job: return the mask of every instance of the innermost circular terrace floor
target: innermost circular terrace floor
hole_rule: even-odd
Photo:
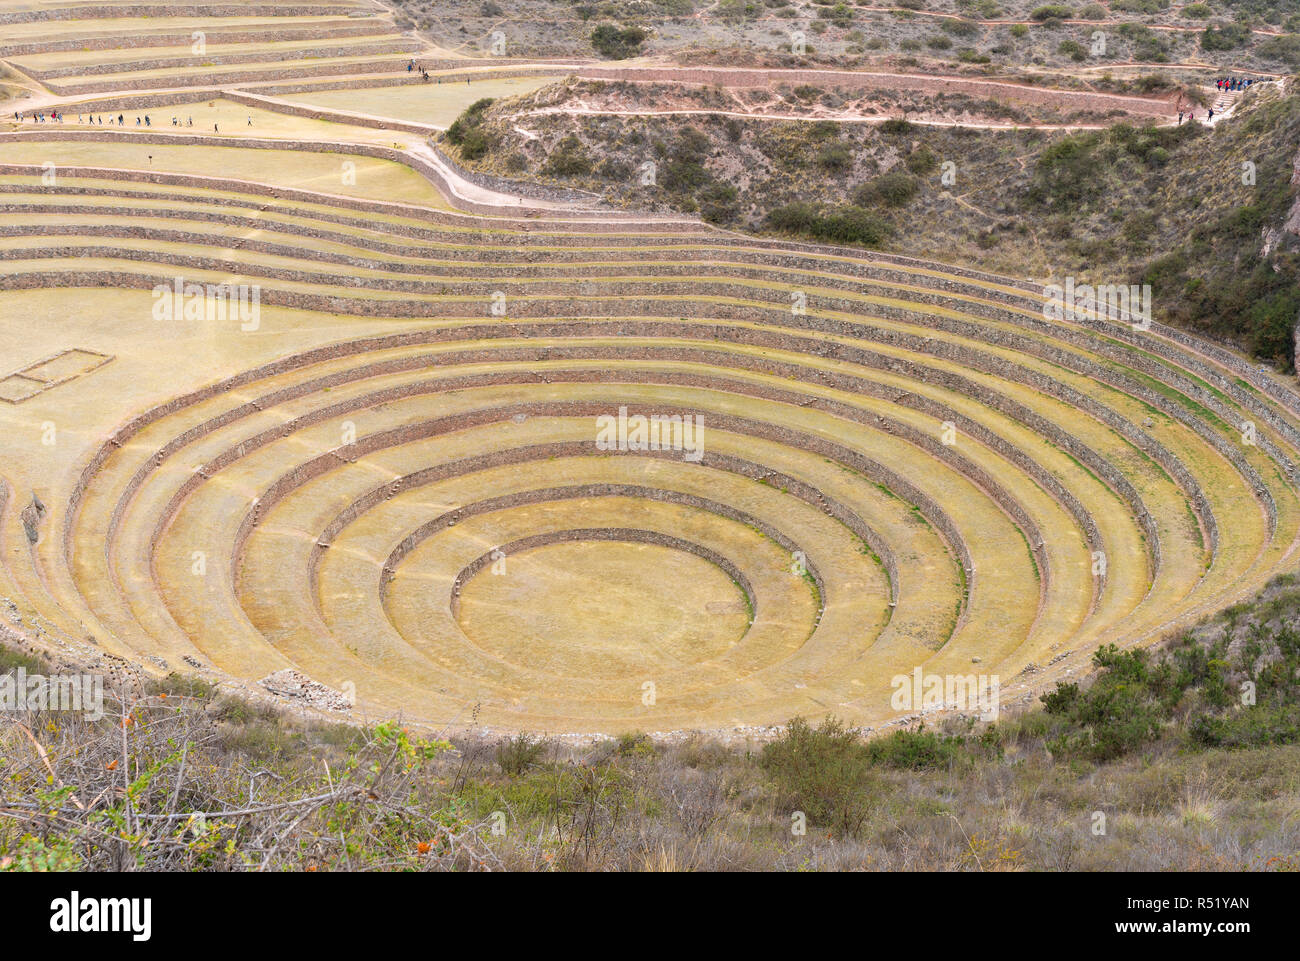
[[[749,623],[744,593],[723,570],[702,558],[682,550],[657,545],[608,541],[582,541],[533,548],[503,559],[511,576],[495,575],[490,564],[470,579],[462,590],[459,621],[466,634],[486,652],[516,665],[570,676],[574,671],[590,676],[654,681],[656,673],[714,658],[741,640]]]

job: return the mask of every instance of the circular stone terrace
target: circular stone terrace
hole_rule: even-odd
[[[259,135],[10,126],[0,133],[0,445],[0,598],[13,631],[69,655],[119,658],[152,671],[198,671],[251,683],[286,667],[357,697],[357,710],[441,723],[578,733],[756,728],[830,712],[871,727],[898,721],[891,680],[912,673],[998,676],[1004,698],[1020,699],[1085,666],[1100,644],[1142,645],[1249,594],[1295,561],[1300,515],[1292,474],[1300,445],[1300,394],[1233,354],[1157,324],[1142,331],[1120,320],[1047,320],[1039,284],[883,254],[737,236],[690,221],[605,212],[586,202],[509,197],[459,180],[424,144],[419,126],[388,128],[231,95],[221,102],[256,119]],[[266,43],[256,18],[220,26],[230,71],[275,70],[341,36],[366,36],[371,58],[409,57],[400,36],[325,6],[302,5],[289,48]],[[217,107],[153,83],[165,58],[147,39],[105,47],[101,58],[40,59],[49,98],[134,89],[172,98],[161,112]],[[48,44],[49,22],[16,19],[11,43]],[[148,26],[163,49],[191,25],[177,12]],[[79,23],[78,34],[110,33],[115,21]]]

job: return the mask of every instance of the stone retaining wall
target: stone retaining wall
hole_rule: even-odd
[[[596,449],[594,442],[556,442],[501,450],[423,469],[376,488],[352,502],[327,524],[313,545],[309,562],[309,580],[315,597],[320,558],[343,530],[357,519],[387,499],[412,490],[448,479],[498,467],[569,457],[615,457],[623,454]],[[700,465],[766,483],[833,517],[869,545],[879,559],[888,579],[891,607],[898,602],[899,580],[897,562],[890,546],[856,513],[805,482],[791,476],[739,458],[705,451]],[[438,527],[440,518],[417,529],[392,552],[383,567],[391,569],[422,540]],[[741,521],[758,527],[791,552],[799,546],[755,519]],[[668,451],[643,451],[637,455],[662,459],[675,459],[677,453]],[[677,494],[654,488],[640,488],[644,496],[656,496],[656,492]],[[460,512],[451,512],[445,519],[454,519]]]
[[[368,89],[426,83],[419,74],[407,75],[404,71],[400,76],[364,77],[308,82],[291,82],[258,84],[255,89],[259,92],[278,95],[347,89]],[[426,82],[435,85],[440,79],[442,83],[458,83],[462,81],[491,80],[531,77],[560,70],[560,66],[541,64],[534,68],[521,67],[514,69],[470,70],[442,74]]]
[[[1177,402],[1125,375],[1092,361],[1089,357],[1028,337],[935,314],[926,316],[919,322],[977,342],[996,344],[1043,359],[1115,386],[1185,424],[1235,466],[1252,484],[1264,505],[1272,532],[1277,518],[1275,501],[1242,450]],[[529,285],[509,281],[459,282],[448,292],[442,284],[382,278],[366,278],[324,275],[287,268],[260,268],[259,274],[290,282],[438,295],[446,292],[458,297],[480,295],[487,304],[495,289],[508,294],[526,294]],[[702,285],[695,278],[671,282],[624,282],[614,292],[623,297],[631,287],[636,297],[682,297],[681,286],[692,297],[728,298],[783,305],[786,292],[722,282]],[[154,263],[161,260],[193,269],[221,270],[230,268],[225,260],[175,254],[168,256],[150,251],[121,251],[117,256]],[[1180,380],[1180,376],[1145,356],[1134,354],[1124,356],[1125,363],[1157,379]],[[460,303],[419,302],[421,309],[413,312],[425,316],[462,316],[465,311]],[[819,297],[816,309],[859,315],[867,305],[854,301]],[[577,299],[598,296],[593,284],[549,285],[546,293],[564,295]],[[874,304],[869,307],[881,316],[907,323],[917,323],[915,311],[886,304]],[[866,339],[887,342],[916,338],[886,329],[855,325]],[[550,306],[516,300],[511,307],[513,315],[525,316],[551,316]],[[1290,460],[1265,437],[1260,446],[1282,458],[1282,467],[1290,471]],[[55,249],[29,251],[27,256],[58,256]],[[354,301],[331,298],[329,312],[339,312],[341,304]],[[912,349],[930,351],[932,340],[927,338]],[[5,251],[5,257],[22,258],[23,251]],[[349,306],[340,312],[369,312],[366,306],[357,311]],[[661,305],[650,315],[664,313]],[[710,315],[694,311],[695,317]]]
[[[405,73],[405,60],[386,59],[352,63],[323,63],[301,67],[281,67],[273,69],[236,71],[219,75],[222,86],[254,82],[322,76],[376,73],[388,71]],[[157,77],[117,79],[79,84],[47,83],[49,88],[62,96],[73,97],[119,90],[125,85],[138,90],[180,87],[204,87],[212,85],[214,78],[208,71]]]
[[[442,162],[468,181],[484,188],[507,194],[554,202],[576,202],[585,201],[591,204],[604,204],[604,198],[599,194],[593,192],[497,177],[464,168],[444,151],[431,139],[428,144]]]
[[[115,33],[105,36],[46,39],[34,42],[0,43],[0,59],[55,52],[115,50],[148,47],[191,46],[193,42],[192,31],[171,33]],[[267,25],[261,28],[233,29],[213,29],[205,31],[205,41],[210,44],[229,44],[328,39],[337,37],[391,35],[392,26],[384,21],[309,26]]]
[[[661,407],[656,412],[704,417],[711,428],[765,439],[830,458],[885,486],[905,501],[916,506],[928,522],[937,529],[961,561],[966,574],[967,596],[973,591],[974,577],[973,564],[963,537],[944,509],[933,499],[892,470],[848,448],[780,426],[693,408]],[[381,450],[511,418],[516,415],[566,417],[594,417],[607,412],[606,405],[557,401],[520,404],[468,412],[409,424],[360,438],[345,450],[350,461]],[[219,456],[183,483],[164,508],[149,549],[154,551],[166,523],[188,496],[200,487],[208,475],[237,460],[240,455],[281,437],[299,427],[349,413],[354,402],[345,402],[311,412],[285,426],[248,438],[240,447]],[[237,535],[230,576],[235,577],[243,548],[259,520],[259,508],[274,505],[303,484],[337,467],[343,454],[335,450],[302,463],[278,479],[260,495],[255,505],[243,516]],[[414,384],[375,393],[394,399],[431,388],[426,384]]]
[[[713,550],[686,540],[651,530],[624,528],[592,528],[549,532],[515,540],[501,548],[512,553],[558,543],[570,543],[596,540],[625,541],[654,544],[690,553],[698,556],[724,571],[741,589],[747,597],[751,611],[757,611],[757,603],[752,586],[743,573],[728,559]],[[457,616],[459,608],[459,596],[464,583],[492,561],[492,551],[478,558],[460,572],[454,580],[451,590],[450,605],[452,615]],[[819,620],[825,603],[824,582],[809,564],[808,569],[818,584],[822,600],[818,615]]]
[[[134,61],[115,61],[93,64],[72,65],[45,69],[25,68],[24,72],[40,81],[54,80],[66,77],[101,75],[174,68],[179,69],[233,65],[247,63],[268,63],[319,58],[333,58],[372,54],[378,55],[416,52],[422,48],[417,43],[397,37],[375,40],[349,46],[337,44],[311,48],[284,48],[275,50],[163,57]]]
[[[255,138],[233,140],[189,134],[123,134],[107,131],[24,131],[0,134],[0,141],[19,140],[26,142],[55,142],[71,140],[85,140],[103,142],[121,142],[128,136],[131,142],[165,145],[185,144],[250,149],[266,149],[374,157],[410,167],[430,180],[449,202],[466,211],[490,215],[504,212],[506,208],[464,199],[455,194],[443,173],[427,161],[400,150],[379,145],[341,142],[278,140]],[[355,209],[371,210],[389,207],[406,216],[411,216],[413,208],[387,202],[358,200],[354,202]],[[271,192],[287,196],[296,194],[304,198],[311,196],[309,191],[267,187]],[[0,164],[0,172],[20,165]],[[240,188],[247,192],[258,192],[245,185]],[[192,178],[194,185],[207,178],[197,178]]]
[[[706,320],[720,314],[728,321],[747,320],[888,343],[913,352],[928,353],[1002,377],[1016,380],[1050,395],[1112,427],[1167,470],[1184,489],[1204,527],[1210,552],[1217,553],[1218,527],[1208,503],[1194,477],[1178,459],[1161,444],[1110,409],[1054,379],[979,350],[938,340],[815,316],[790,317],[787,312],[747,306],[684,302],[674,303],[674,316],[692,315]],[[459,316],[455,303],[392,301],[361,301],[270,289],[262,292],[262,302],[311,310],[367,316]],[[148,287],[171,282],[169,278],[106,271],[102,272],[62,272],[54,275],[67,283],[45,283],[42,274],[22,274],[6,279],[7,286],[99,286]],[[1189,425],[1232,461],[1244,476],[1255,481],[1256,493],[1267,512],[1273,501],[1252,467],[1231,448],[1194,417]],[[617,316],[658,316],[664,313],[662,301],[623,300],[610,304]],[[1177,402],[1132,383],[1136,395],[1149,395],[1148,403],[1180,419],[1189,415]],[[562,301],[528,303],[527,317],[548,317],[572,313]],[[1124,389],[1131,381],[1098,367],[1089,374]],[[524,334],[504,320],[496,329],[517,336]],[[826,356],[837,356],[840,345],[828,345]],[[936,327],[954,323],[945,318],[933,318]],[[731,337],[734,331],[723,327],[716,335]],[[515,305],[514,316],[521,317],[523,302]],[[618,325],[606,325],[605,330],[617,335]]]
[[[149,18],[296,17],[349,16],[360,8],[353,5],[240,4],[236,3],[201,5],[169,4],[130,4],[107,2],[63,7],[43,6],[39,9],[11,11],[0,13],[0,24],[46,21]]]

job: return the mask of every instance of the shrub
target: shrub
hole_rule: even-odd
[[[875,178],[857,189],[854,194],[854,201],[862,207],[877,202],[896,207],[906,205],[918,192],[919,184],[916,178],[901,170],[893,170]]]
[[[707,135],[693,127],[686,127],[681,131],[672,147],[667,150],[667,160],[659,182],[665,189],[676,192],[700,189],[712,179],[704,164],[711,146]]]
[[[1073,14],[1072,9],[1066,6],[1057,4],[1048,4],[1033,9],[1030,15],[1031,19],[1041,22],[1049,20],[1061,20],[1071,18]]]
[[[937,156],[927,147],[922,145],[908,155],[905,160],[905,165],[913,174],[922,175],[932,172],[938,165],[939,161]]]
[[[1099,140],[1095,135],[1084,134],[1066,138],[1048,147],[1040,154],[1028,193],[1030,202],[1057,210],[1067,210],[1087,202],[1097,196],[1101,189],[1103,165],[1096,149]]]
[[[733,222],[737,218],[739,211],[738,201],[739,197],[737,188],[732,184],[712,183],[698,193],[696,199],[702,218],[708,222],[718,224]]]
[[[964,20],[944,20],[941,24],[941,29],[945,32],[958,37],[967,38],[979,35],[980,30],[979,26],[972,22]]]
[[[1171,0],[1111,0],[1110,6],[1112,11],[1117,12],[1137,13],[1150,15],[1158,13],[1168,8]]]
[[[458,147],[463,158],[470,161],[479,159],[496,145],[496,139],[481,127],[487,109],[494,102],[492,98],[483,98],[473,103],[451,124],[446,133],[446,139],[452,144]]]
[[[902,730],[869,743],[868,752],[872,762],[899,769],[916,770],[944,768],[968,758],[965,748],[965,739],[957,736],[944,736],[932,731],[926,731],[923,726],[917,731]]]
[[[819,240],[836,243],[878,246],[893,232],[888,222],[872,212],[856,206],[824,212],[815,205],[807,202],[796,202],[770,210],[765,221],[771,229],[783,232],[809,235]]]
[[[1061,42],[1058,47],[1058,53],[1069,57],[1076,62],[1081,62],[1087,58],[1088,52],[1086,48],[1075,40],[1068,39]]]
[[[595,28],[591,36],[591,42],[594,49],[603,56],[612,59],[625,59],[637,56],[641,51],[641,46],[648,37],[648,32],[638,27],[619,28],[609,24],[604,24]]]
[[[516,736],[503,739],[496,747],[496,760],[503,773],[511,777],[518,777],[539,761],[547,749],[547,743],[540,738],[536,739],[525,732]]]
[[[817,165],[825,171],[835,173],[844,173],[853,166],[853,156],[851,148],[846,143],[836,142],[824,146],[819,153],[817,159]]]
[[[1249,28],[1240,24],[1225,24],[1221,26],[1207,26],[1201,36],[1200,44],[1203,50],[1210,51],[1223,51],[1230,50],[1248,43],[1252,35]]]
[[[1263,59],[1279,61],[1293,67],[1300,67],[1300,35],[1294,34],[1287,34],[1281,36],[1271,37],[1259,44],[1255,49],[1256,55]]]
[[[591,160],[586,156],[584,145],[575,135],[571,134],[561,140],[548,156],[541,172],[555,176],[573,176],[589,173],[592,169]]]
[[[857,206],[851,206],[826,213],[817,225],[816,236],[821,239],[836,243],[870,246],[878,246],[891,235],[892,229],[888,222],[872,212]]]
[[[837,718],[829,717],[815,730],[802,718],[793,718],[779,738],[764,746],[759,763],[777,791],[778,803],[792,812],[801,810],[812,824],[829,826],[847,834],[857,833],[869,812],[869,791],[873,780],[869,752],[855,731],[846,727]]]

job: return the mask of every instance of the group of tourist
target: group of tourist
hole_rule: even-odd
[[[1222,91],[1234,91],[1245,90],[1256,81],[1252,78],[1222,78],[1216,81],[1216,87]]]
[[[14,119],[18,122],[29,120],[35,123],[56,122],[62,123],[66,115],[52,108],[47,115],[44,111],[34,111],[27,113],[14,112]],[[105,125],[105,116],[92,114],[88,115],[78,114],[78,123],[85,125],[100,126]],[[107,125],[126,126],[124,113],[115,117],[107,115]],[[173,116],[170,123],[174,127],[194,127],[193,117],[189,117],[183,125],[179,117]],[[147,115],[135,116],[135,126],[152,127],[151,117]],[[253,126],[253,120],[250,114],[247,121],[247,126]],[[219,132],[218,125],[214,123],[214,132]]]
[[[104,125],[104,117],[101,115],[84,115],[78,114],[78,123],[93,125]],[[108,125],[126,126],[124,115],[119,114],[115,119],[112,115],[108,116]],[[147,114],[143,118],[143,125],[147,127],[152,127],[151,119]],[[135,119],[135,126],[142,126],[142,118],[138,115]]]
[[[408,62],[406,69],[407,73],[419,72],[424,82],[430,81],[431,77],[427,70],[413,59]],[[436,82],[441,85],[443,77],[437,77]],[[472,83],[472,78],[466,78],[467,85]]]

